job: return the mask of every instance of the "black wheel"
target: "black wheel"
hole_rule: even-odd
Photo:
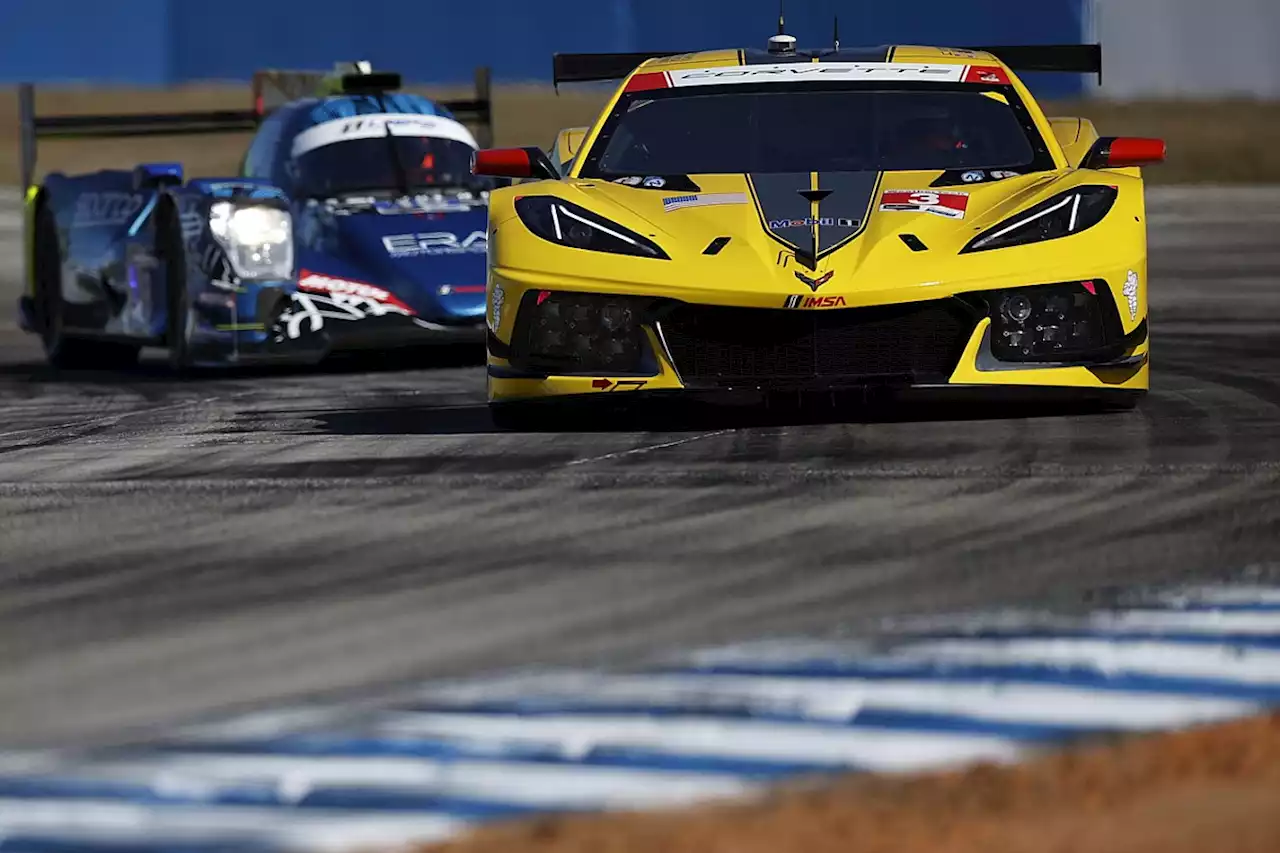
[[[52,210],[45,204],[37,209],[34,240],[35,309],[46,358],[50,365],[59,369],[124,369],[136,364],[141,350],[140,346],[75,337],[67,334],[62,300],[61,259],[56,220]]]
[[[165,339],[171,370],[178,373],[188,372],[192,366],[188,332],[188,323],[190,315],[189,293],[187,289],[185,248],[182,237],[181,223],[173,204],[166,202],[157,213],[155,255],[163,270],[166,290],[166,332]]]

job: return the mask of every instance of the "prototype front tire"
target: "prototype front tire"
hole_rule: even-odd
[[[165,340],[170,368],[173,372],[181,374],[190,370],[192,362],[188,332],[190,313],[190,302],[187,286],[185,246],[182,235],[181,222],[173,203],[165,203],[157,213],[155,255],[164,270],[166,293],[166,329]]]
[[[41,204],[35,213],[34,256],[35,304],[40,335],[48,363],[55,368],[68,370],[91,369],[123,369],[136,365],[142,346],[93,340],[68,335],[65,326],[61,273],[62,261],[55,215],[49,205]]]

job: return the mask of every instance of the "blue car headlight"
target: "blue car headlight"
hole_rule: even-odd
[[[669,259],[668,255],[652,241],[582,207],[553,196],[526,196],[515,201],[515,212],[530,231],[541,238],[566,247],[660,259]]]
[[[961,253],[966,253],[1025,245],[1064,237],[1079,233],[1098,224],[1112,208],[1119,192],[1110,186],[1083,186],[1055,196],[1015,215],[979,235],[967,244]]]
[[[264,204],[239,204],[228,201],[216,201],[209,209],[209,229],[224,251],[236,276],[244,280],[276,280],[293,278],[294,268],[292,219],[288,210]]]

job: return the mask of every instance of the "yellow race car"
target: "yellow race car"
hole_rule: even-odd
[[[1056,391],[1131,408],[1148,388],[1147,247],[1142,166],[1164,160],[1161,140],[1101,137],[1086,118],[1048,118],[1014,70],[1101,72],[1098,45],[968,48],[906,46],[805,51],[781,33],[762,50],[725,50],[679,54],[557,54],[555,82],[622,79],[593,126],[562,131],[550,155],[537,147],[481,150],[472,159],[475,174],[523,179],[490,195],[487,292],[489,404],[499,425],[518,426],[548,398],[745,391],[755,394],[856,391]]]

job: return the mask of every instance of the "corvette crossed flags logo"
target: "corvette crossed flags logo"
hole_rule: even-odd
[[[833,275],[834,271],[829,271],[822,275],[815,278],[807,276],[801,272],[796,271],[795,276],[800,280],[811,288],[815,292],[824,284],[828,282]]]

